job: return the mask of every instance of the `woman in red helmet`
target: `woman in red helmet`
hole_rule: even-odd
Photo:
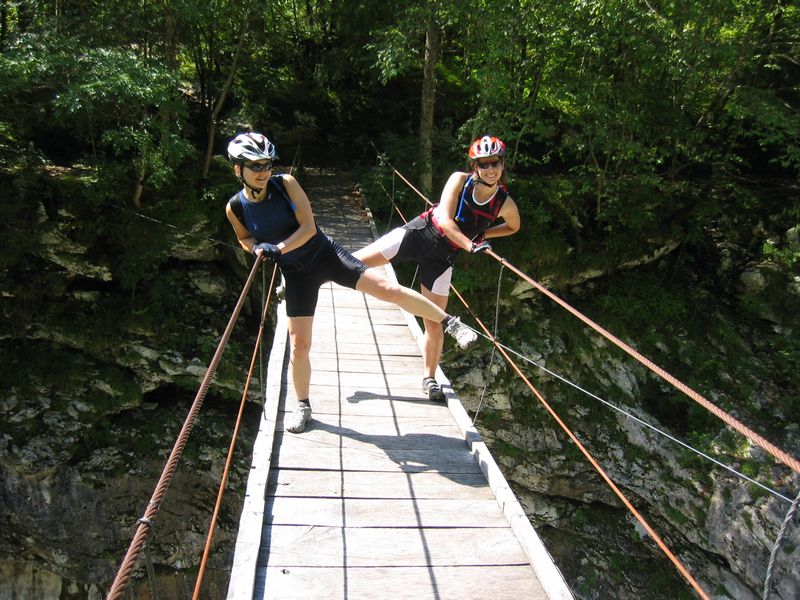
[[[507,192],[504,161],[506,146],[499,138],[487,135],[474,140],[468,151],[470,173],[458,171],[451,174],[443,190],[439,203],[402,227],[397,228],[353,255],[371,267],[392,263],[413,262],[419,267],[422,294],[444,310],[447,305],[453,264],[459,252],[479,253],[491,248],[486,239],[511,235],[520,229],[520,218],[517,206]],[[440,323],[423,319],[425,325],[423,389],[433,401],[443,401],[445,397],[435,377],[443,346],[443,329]],[[498,218],[502,223],[493,225]]]
[[[426,320],[440,321],[463,349],[477,338],[475,332],[415,291],[392,283],[376,271],[370,269],[317,227],[309,200],[299,183],[293,176],[272,174],[273,161],[277,158],[275,146],[262,133],[241,133],[231,140],[228,146],[228,156],[243,187],[227,202],[226,215],[235,232],[241,247],[261,259],[271,259],[277,262],[286,281],[285,296],[291,354],[290,360],[293,385],[298,399],[297,407],[286,420],[285,429],[293,433],[302,433],[311,417],[309,394],[311,370],[309,357],[314,316],[320,285],[331,281],[398,305],[405,310]]]

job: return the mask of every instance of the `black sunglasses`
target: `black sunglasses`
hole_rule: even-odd
[[[244,166],[252,171],[257,173],[269,170],[271,170],[274,164],[270,161],[266,162],[260,163],[253,163],[245,165]]]
[[[483,170],[496,167],[502,164],[502,161],[498,159],[493,161],[484,162],[476,161],[476,164],[478,168]]]

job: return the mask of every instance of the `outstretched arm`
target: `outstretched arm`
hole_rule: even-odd
[[[258,243],[256,239],[252,235],[239,220],[234,213],[229,202],[226,206],[226,216],[234,230],[240,245],[246,252],[251,253],[254,245]]]
[[[313,237],[316,232],[316,225],[313,213],[309,199],[297,180],[291,175],[284,175],[283,180],[288,194],[295,206],[295,216],[300,226],[285,240],[277,244],[278,247],[284,254],[300,247]]]
[[[506,199],[501,209],[498,214],[498,218],[503,219],[503,223],[494,226],[487,229],[484,234],[485,239],[508,236],[514,234],[520,229],[521,221],[517,205],[509,195]]]

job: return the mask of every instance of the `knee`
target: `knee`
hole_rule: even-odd
[[[378,297],[382,300],[397,304],[403,297],[404,289],[399,285],[384,279],[378,286]]]
[[[310,353],[311,345],[311,339],[304,339],[293,337],[291,340],[291,350],[292,360],[307,359]]]

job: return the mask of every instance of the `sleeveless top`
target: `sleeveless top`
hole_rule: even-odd
[[[454,219],[462,233],[471,240],[478,238],[496,219],[508,195],[507,187],[503,184],[499,184],[495,194],[487,202],[480,204],[475,201],[473,194],[477,181],[472,173],[467,179],[460,194]],[[433,213],[435,206],[420,214],[437,228],[442,235],[445,235]],[[450,243],[456,249],[460,249],[457,245]]]
[[[282,175],[274,175],[268,180],[266,197],[259,202],[249,202],[242,189],[228,201],[237,217],[257,241],[278,244],[287,238],[300,227],[295,215],[296,207],[287,193]],[[281,267],[290,265],[300,260],[323,244],[325,237],[318,228],[316,234],[301,246],[287,253],[281,254],[279,261]],[[240,205],[241,211],[236,210],[236,204]]]

